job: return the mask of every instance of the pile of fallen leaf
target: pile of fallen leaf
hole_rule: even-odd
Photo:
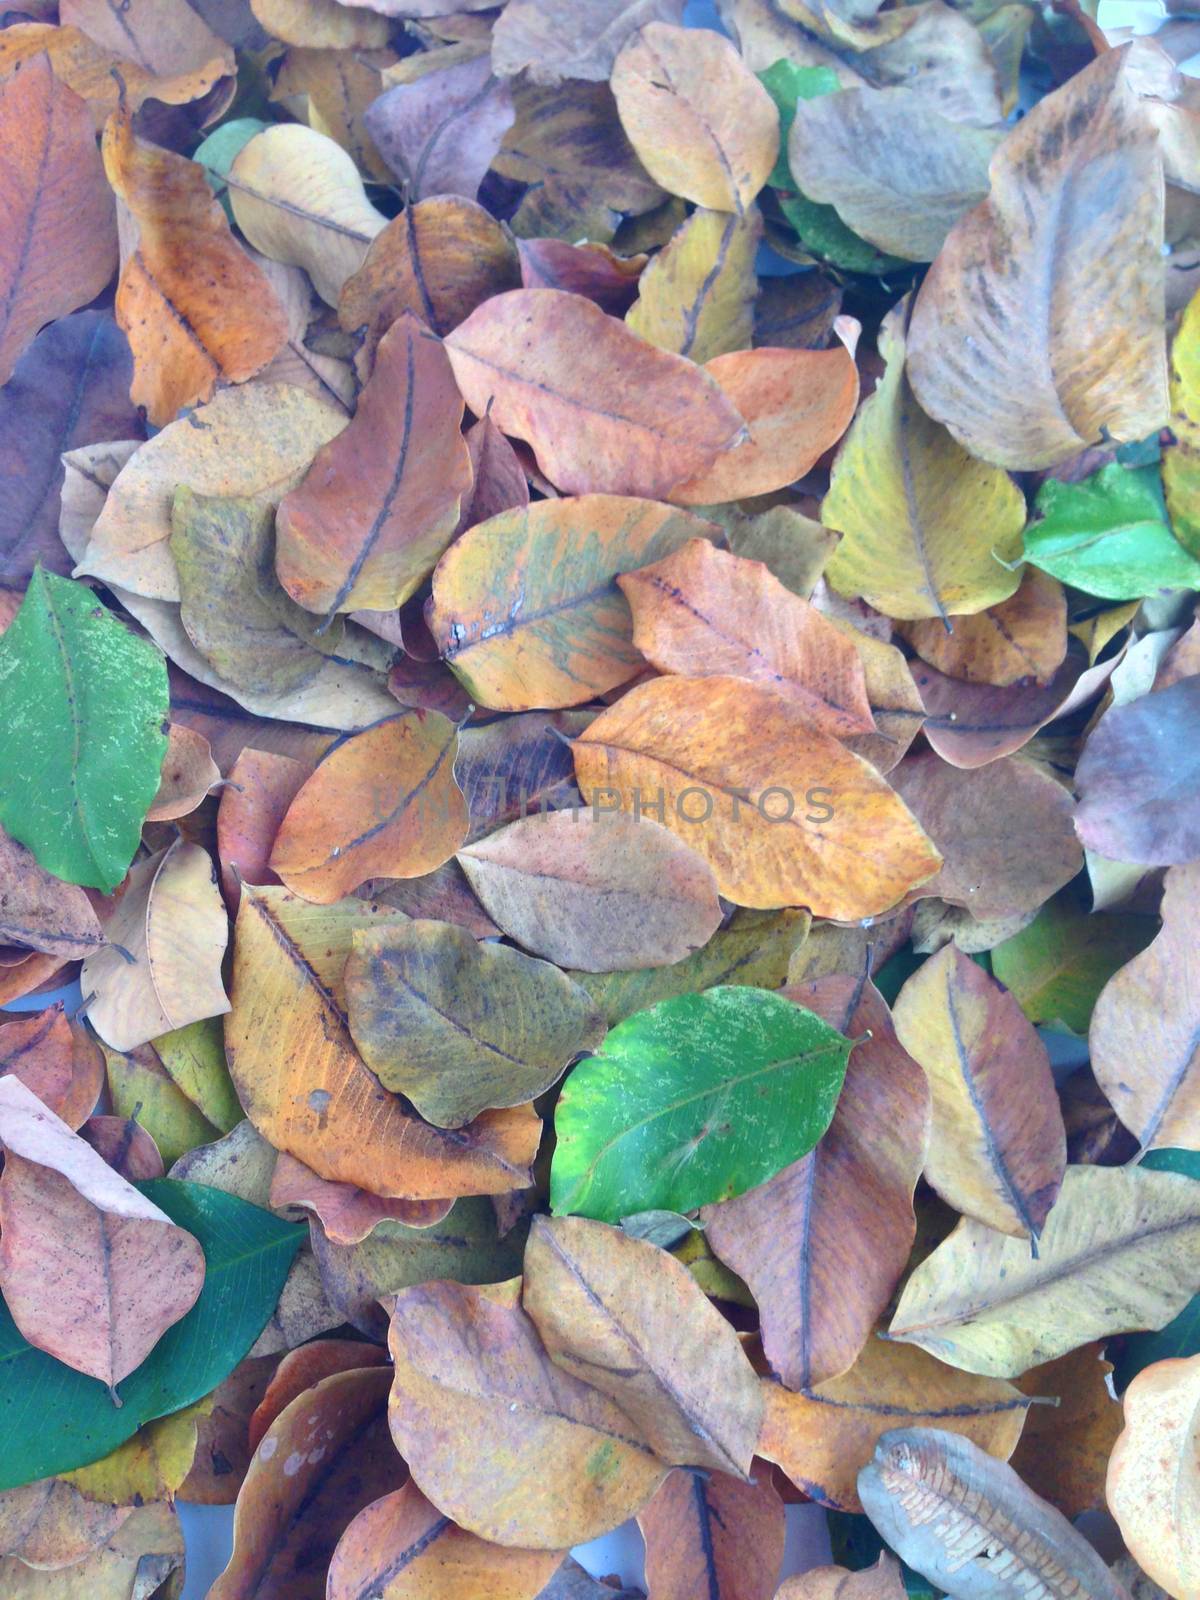
[[[184,1582],[177,1500],[236,1506],[234,1552],[213,1600],[613,1600],[566,1552],[637,1517],[651,1600],[1034,1600],[1200,1597],[1200,498],[1200,93],[1156,41],[1112,47],[1072,0],[719,0],[720,34],[670,0],[373,0],[30,0],[4,14],[0,51],[0,1002],[25,1001],[0,1029],[0,1591],[5,1600],[171,1600]],[[834,1566],[780,1583],[788,1502],[827,1507]],[[78,975],[80,1003],[38,1003]]]

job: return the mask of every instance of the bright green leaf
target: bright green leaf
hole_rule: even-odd
[[[840,83],[835,70],[825,66],[801,66],[783,57],[758,74],[759,79],[773,99],[780,116],[780,150],[775,167],[768,179],[770,186],[791,190],[795,185],[788,165],[787,152],[788,140],[798,100],[808,100],[839,91]]]
[[[648,1209],[686,1211],[736,1195],[761,1183],[809,1151],[828,1127],[843,1083],[851,1043],[814,1014],[776,994],[748,987],[721,987],[664,1001],[611,1029],[599,1053],[582,1061],[568,1076],[555,1112],[556,1146],[551,1168],[551,1210],[611,1221]]]
[[[1077,485],[1050,479],[1043,484],[1035,502],[1042,519],[1025,529],[1025,559],[1063,581],[1092,595],[1113,600],[1139,599],[1162,590],[1200,589],[1200,564],[1174,536],[1165,519],[1158,468],[1152,466],[1129,469],[1112,462]]]
[[[201,1185],[161,1179],[136,1186],[177,1223],[198,1238],[207,1259],[203,1292],[187,1316],[168,1330],[143,1364],[119,1385],[121,1407],[115,1407],[104,1384],[66,1366],[24,1341],[0,1302],[0,1491],[104,1458],[147,1420],[181,1410],[215,1389],[247,1353],[273,1311],[293,1259],[307,1232],[233,1196]]]
[[[144,819],[157,791],[167,744],[168,685],[165,659],[155,647],[126,628],[86,585],[39,570],[35,571],[18,614],[0,641],[0,823],[11,836],[29,848],[41,866],[61,879],[110,892],[121,882],[138,846]]]

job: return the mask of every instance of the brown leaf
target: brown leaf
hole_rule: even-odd
[[[248,747],[239,754],[229,771],[228,782],[221,791],[217,820],[217,839],[223,889],[231,914],[236,914],[241,884],[266,885],[280,882],[268,863],[276,834],[290,805],[314,768],[310,763]]]
[[[902,1600],[907,1593],[897,1562],[885,1552],[873,1567],[853,1572],[833,1565],[813,1568],[801,1576],[789,1578],[777,1592],[776,1600]]]
[[[320,1338],[285,1353],[280,1359],[248,1421],[247,1434],[250,1451],[256,1452],[263,1438],[293,1401],[312,1390],[319,1383],[336,1374],[388,1365],[387,1354],[381,1347],[352,1339]]]
[[[1024,1429],[1011,1460],[1020,1478],[1071,1520],[1104,1507],[1106,1466],[1122,1427],[1121,1405],[1110,1393],[1106,1381],[1112,1369],[1099,1344],[1089,1344],[1022,1375],[1017,1386],[1027,1395],[1048,1398],[1059,1403],[1030,1405]]]
[[[974,454],[1003,466],[1029,469],[1058,463],[1105,435],[1121,440],[1141,439],[1164,424],[1168,416],[1162,268],[1163,177],[1154,124],[1130,77],[1129,48],[1109,50],[1040,103],[1010,132],[991,162],[992,195],[952,228],[917,297],[909,336],[908,369],[918,402]],[[1108,340],[1095,338],[1109,305],[1123,307],[1121,326]]]
[[[116,302],[116,319],[129,338],[134,360],[133,398],[157,428],[171,422],[182,407],[210,399],[219,380],[241,383],[263,369],[287,341],[286,315],[263,276],[235,240],[201,166],[135,138],[129,108],[116,110],[106,125],[102,149],[109,181],[131,217],[131,240],[125,245]]]
[[[1075,876],[1084,862],[1073,824],[1073,808],[1069,791],[1043,769],[1018,756],[1005,757],[983,768],[965,770],[948,764],[932,751],[906,757],[889,779],[943,855],[943,868],[917,891],[922,896],[935,896],[964,907],[979,921],[1031,914]]]
[[[123,894],[105,925],[109,942],[86,958],[82,976],[84,992],[93,996],[88,1005],[89,1020],[104,1041],[115,1050],[126,1051],[196,1020],[224,1014],[229,1008],[221,976],[221,966],[228,940],[228,923],[211,859],[201,847],[180,838],[166,850],[133,865]]]
[[[442,345],[412,314],[404,313],[379,343],[372,377],[362,391],[353,421],[317,454],[303,482],[283,499],[276,518],[276,567],[285,589],[308,610],[327,615],[359,608],[386,610],[400,605],[414,593],[450,540],[458,523],[460,503],[470,486],[471,461],[460,431],[462,404]]]
[[[637,686],[597,718],[574,743],[576,773],[585,799],[602,792],[603,804],[642,814],[662,800],[665,823],[713,865],[719,891],[736,904],[765,908],[805,904],[817,915],[851,920],[885,911],[936,871],[941,859],[898,797],[868,764],[813,726],[798,707],[762,686],[737,677],[662,678]],[[869,855],[862,848],[866,836],[873,842]]]
[[[560,1552],[506,1548],[488,1543],[456,1525],[424,1497],[413,1482],[366,1507],[347,1528],[333,1556],[329,1571],[328,1600],[360,1600],[368,1594],[376,1600],[465,1600],[469,1596],[486,1596],[488,1600],[538,1600],[563,1559]]]
[[[568,0],[513,0],[498,19],[493,31],[492,60],[496,72],[511,76],[525,70],[534,83],[556,83],[565,78],[604,82],[610,77],[616,55],[628,36],[649,21],[680,22],[684,0],[602,0],[583,9]]]
[[[264,1136],[329,1180],[367,1188],[386,1197],[423,1200],[524,1188],[541,1133],[541,1121],[526,1108],[488,1113],[452,1136],[414,1119],[399,1098],[386,1093],[353,1048],[342,999],[336,994],[354,930],[388,915],[386,909],[351,899],[329,908],[309,906],[281,889],[244,887],[238,916],[233,974],[233,1008],[225,1031],[229,1068],[248,1116]]]
[[[0,1576],[8,1563],[5,1558],[14,1557],[28,1569],[41,1572],[54,1571],[77,1564],[105,1544],[132,1512],[133,1507],[119,1507],[91,1501],[71,1484],[53,1476],[0,1493]]]
[[[828,1508],[854,1513],[863,1510],[856,1487],[858,1472],[870,1462],[880,1436],[895,1428],[936,1427],[962,1435],[999,1460],[1008,1460],[1017,1444],[1031,1402],[1007,1380],[972,1375],[947,1366],[921,1350],[873,1338],[867,1340],[854,1365],[845,1374],[792,1393],[778,1384],[764,1383],[766,1408],[758,1452],[778,1464],[797,1487]]]
[[[929,1127],[929,1094],[923,1072],[899,1044],[886,1005],[873,986],[837,972],[782,991],[856,1041],[831,1127],[812,1153],[747,1194],[702,1211],[707,1236],[716,1254],[748,1283],[759,1307],[764,1351],[774,1371],[789,1387],[799,1389],[836,1378],[851,1367],[887,1304],[907,1262],[916,1231],[912,1197],[924,1163]]]
[[[90,1115],[99,1098],[104,1079],[104,1062],[99,1048],[80,1023],[67,1021],[62,1001],[44,1011],[9,1020],[0,1031],[0,1074],[16,1076],[45,1106],[74,1130]]]
[[[184,1536],[175,1508],[161,1501],[135,1508],[93,1552],[74,1565],[51,1572],[32,1570],[16,1558],[0,1559],[0,1584],[7,1600],[141,1600],[142,1596],[167,1596],[181,1588],[184,1565]]]
[[[638,292],[639,284],[648,259],[644,253],[621,257],[607,244],[586,242],[577,244],[555,238],[520,239],[518,246],[524,288],[553,288],[584,295],[609,315],[624,316]]]
[[[238,1496],[234,1522],[234,1545],[229,1564],[209,1591],[209,1600],[325,1600],[327,1566],[342,1532],[365,1505],[402,1484],[407,1473],[388,1436],[385,1406],[390,1375],[384,1369],[362,1368],[330,1376],[296,1398],[271,1427],[257,1448]]]
[[[478,415],[490,414],[501,430],[529,442],[545,475],[565,494],[601,492],[657,497],[706,468],[741,436],[741,419],[715,381],[681,357],[653,348],[582,296],[549,289],[523,289],[492,297],[447,337],[447,350],[466,404]]]
[[[668,1471],[613,1400],[551,1362],[520,1303],[520,1280],[483,1289],[438,1280],[401,1291],[396,1297],[390,1341],[395,1367],[390,1413],[393,1437],[417,1484],[449,1517],[480,1537],[507,1546],[559,1550],[613,1529],[647,1503]]]
[[[607,1224],[580,1217],[535,1218],[526,1250],[522,1301],[553,1361],[568,1373],[612,1398],[663,1461],[748,1476],[763,1411],[758,1382],[731,1326],[704,1295],[687,1269],[659,1247]]]
[[[384,1198],[354,1185],[324,1180],[294,1156],[281,1151],[276,1161],[270,1189],[270,1204],[276,1208],[295,1206],[310,1210],[317,1216],[327,1237],[337,1244],[355,1244],[366,1238],[382,1221],[397,1221],[411,1227],[431,1226],[443,1220],[454,1203],[448,1199],[409,1200]]]
[[[1158,1361],[1137,1374],[1124,1395],[1125,1427],[1114,1448],[1107,1473],[1107,1501],[1130,1553],[1144,1571],[1170,1594],[1183,1597],[1194,1595],[1200,1580],[1190,1518],[1197,1490],[1198,1380],[1200,1376],[1200,1356],[1188,1359]]]
[[[12,1075],[0,1079],[0,1139],[6,1154],[0,1185],[0,1277],[6,1302],[19,1331],[36,1347],[113,1388],[143,1361],[163,1333],[191,1309],[204,1283],[204,1254],[197,1242],[122,1178]]]
[[[463,498],[457,530],[458,534],[505,511],[523,509],[529,505],[529,484],[514,448],[489,417],[484,417],[471,424],[464,434],[470,460],[472,484]]]
[[[633,642],[629,605],[617,586],[618,577],[670,553],[689,540],[716,537],[715,526],[690,513],[637,497],[585,494],[535,502],[471,528],[448,549],[435,570],[428,624],[441,653],[476,702],[503,711],[577,705],[627,681],[645,667],[644,658]]]
[[[634,644],[659,672],[700,676],[724,674],[757,680],[798,704],[808,715],[813,725],[836,736],[875,731],[861,663],[852,643],[806,601],[790,593],[763,564],[720,551],[704,540],[693,540],[659,562],[617,578],[634,614]]]
[[[574,809],[524,818],[459,851],[458,859],[487,913],[512,938],[536,954],[562,965],[593,972],[668,966],[703,946],[721,921],[716,881],[705,859],[654,821]]]
[[[927,1180],[951,1206],[1001,1232],[1037,1241],[1061,1185],[1066,1164],[1065,1132],[1046,1049],[1014,998],[981,967],[951,944],[933,956],[907,980],[896,1001],[895,1018],[899,1040],[927,1072],[932,1096],[932,1133],[925,1169]]]
[[[613,64],[611,84],[625,132],[652,177],[667,190],[712,210],[742,213],[766,182],[779,152],[779,122],[774,103],[730,42],[720,34],[652,21],[626,42]]]
[[[32,853],[0,828],[0,943],[19,945],[67,959],[79,959],[105,943],[94,908],[82,889],[57,878],[38,865]]]
[[[0,85],[0,139],[6,152],[5,228],[0,248],[0,383],[7,383],[24,348],[42,325],[85,304],[103,291],[118,263],[115,212],[95,145],[91,119],[84,102],[53,75],[49,58],[38,56],[23,64]]]
[[[159,789],[146,817],[147,822],[173,820],[187,815],[198,807],[221,778],[220,771],[213,759],[209,743],[203,735],[177,723],[168,726],[168,750],[164,759]]]
[[[299,790],[276,834],[269,863],[288,887],[319,904],[331,904],[374,876],[419,877],[447,861],[466,837],[468,820],[465,800],[452,775],[457,745],[455,725],[436,712],[415,711],[388,718],[337,745]]]
[[[58,526],[63,475],[62,454],[95,441],[141,437],[142,421],[129,397],[132,363],[127,341],[107,312],[85,311],[63,318],[43,330],[22,356],[0,394],[0,581],[24,582],[37,564],[66,575],[72,564],[59,537]],[[11,28],[0,34],[0,44],[20,29]]]
[[[212,1505],[233,1505],[254,1452],[248,1436],[248,1423],[280,1361],[276,1355],[246,1357],[210,1397],[212,1411],[196,1418],[197,1442],[193,1464],[177,1494],[187,1504]]]
[[[338,310],[340,325],[349,332],[367,328],[367,352],[373,351],[383,334],[407,310],[440,335],[447,335],[490,297],[516,287],[521,278],[515,244],[508,230],[473,200],[451,195],[417,201],[378,233],[360,267],[343,284]]]
[[[119,16],[102,0],[63,0],[59,8],[61,22],[77,28],[114,57],[133,60],[160,77],[197,71],[216,56],[223,56],[232,72],[232,56],[215,32],[202,20],[201,8],[195,9],[182,0],[128,0]]]
[[[843,435],[854,414],[859,392],[858,372],[850,351],[840,343],[828,350],[768,349],[741,350],[711,359],[704,367],[744,418],[750,435],[747,441],[717,457],[711,467],[671,490],[671,498],[683,504],[709,504],[774,492],[803,477]]]
[[[115,1172],[132,1183],[161,1178],[165,1175],[164,1162],[153,1137],[132,1118],[110,1115],[96,1115],[88,1118],[79,1129],[80,1135]]]
[[[1197,1011],[1200,983],[1195,927],[1196,896],[1200,889],[1200,865],[1173,867],[1166,875],[1161,910],[1162,928],[1153,942],[1109,979],[1093,1010],[1088,1037],[1092,1068],[1101,1089],[1124,1124],[1133,1132],[1144,1150],[1169,1147],[1200,1148],[1200,1016]]]
[[[950,633],[939,619],[898,624],[898,630],[922,658],[944,674],[970,682],[1009,686],[1031,676],[1040,684],[1048,684],[1064,660],[1067,646],[1066,599],[1061,583],[1036,568],[1028,568],[1018,590],[1008,599],[976,615],[952,617]]]
[[[723,1472],[674,1471],[637,1518],[646,1546],[646,1585],[655,1600],[694,1600],[706,1594],[725,1600],[772,1600],[784,1554],[785,1522],[783,1505],[760,1462],[755,1481],[744,1482]]]
[[[420,59],[430,63],[419,75],[388,88],[368,108],[364,121],[375,145],[392,174],[403,185],[409,205],[432,196],[459,195],[472,202],[515,116],[510,87],[494,75],[491,60],[486,56],[442,62],[428,56]]]
[[[87,102],[99,132],[109,114],[117,109],[122,91],[132,110],[137,111],[148,98],[172,106],[203,99],[224,78],[230,78],[234,70],[234,54],[213,35],[211,56],[194,66],[167,74],[156,72],[128,55],[128,40],[117,54],[97,43],[78,27],[26,23],[6,28],[0,38],[0,76],[4,76],[30,58],[43,52],[48,56],[56,78]]]

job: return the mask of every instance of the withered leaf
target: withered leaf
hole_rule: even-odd
[[[336,612],[358,609],[386,610],[402,605],[428,574],[453,535],[471,479],[470,457],[460,432],[462,405],[442,343],[406,311],[379,342],[372,377],[361,392],[354,418],[343,432],[318,452],[303,482],[282,500],[277,516],[277,567],[282,584],[298,603],[331,619]]]
[[[625,314],[626,325],[649,343],[702,363],[728,352],[746,349],[753,329],[756,291],[755,256],[762,234],[762,219],[756,207],[739,216],[700,208],[689,216],[637,279],[637,300]]]
[[[745,1482],[725,1472],[674,1471],[637,1518],[646,1544],[646,1585],[658,1600],[692,1600],[706,1591],[743,1600],[773,1600],[782,1561],[786,1531],[783,1505],[761,1466],[753,1482]]]
[[[1115,1445],[1108,1468],[1106,1488],[1108,1506],[1117,1522],[1126,1545],[1143,1570],[1170,1593],[1186,1595],[1194,1591],[1199,1580],[1188,1511],[1196,1492],[1198,1385],[1200,1378],[1200,1356],[1158,1362],[1138,1374],[1124,1394],[1125,1427]]]
[[[790,593],[761,563],[726,553],[701,540],[691,540],[670,556],[617,579],[633,611],[633,642],[660,672],[699,676],[718,674],[745,677],[762,683],[804,708],[814,725],[836,736],[874,731],[874,721],[867,696],[862,663],[851,642],[806,601]]]
[[[511,948],[478,943],[467,931],[447,923],[420,920],[357,933],[345,975],[350,1027],[360,1053],[388,1090],[406,1095],[426,1119],[445,1127],[461,1126],[486,1109],[530,1102],[554,1083],[574,1056],[599,1044],[604,1028],[585,991],[549,963],[536,961]]]
[[[692,540],[717,537],[714,526],[691,513],[632,496],[589,494],[541,501],[500,514],[470,529],[452,545],[435,569],[429,619],[431,631],[446,660],[475,700],[494,709],[514,710],[575,705],[633,678],[645,663],[635,644],[629,606],[616,578],[655,561]]]
[[[1010,598],[974,615],[953,617],[949,634],[941,619],[910,622],[899,629],[924,661],[951,677],[1005,687],[1032,676],[1040,683],[1048,683],[1064,660],[1067,646],[1067,604],[1061,583],[1035,567],[1028,567],[1018,589]]]
[[[586,799],[602,791],[604,804],[649,813],[650,803],[662,801],[666,824],[712,865],[720,892],[737,904],[765,908],[802,903],[818,915],[850,919],[882,912],[935,872],[941,859],[901,800],[868,764],[816,728],[797,706],[763,686],[740,678],[716,676],[709,678],[662,678],[637,686],[595,720],[574,743],[577,778]],[[873,849],[864,855],[861,840],[871,836]]]
[[[270,1201],[273,1208],[299,1207],[312,1212],[320,1221],[322,1234],[337,1245],[358,1244],[382,1222],[395,1221],[417,1228],[432,1226],[444,1219],[454,1203],[448,1199],[418,1200],[389,1199],[353,1185],[321,1178],[296,1157],[280,1151],[276,1157],[270,1183]]]
[[[489,414],[503,431],[528,441],[548,478],[566,494],[606,493],[658,497],[705,468],[741,437],[742,419],[715,381],[685,359],[647,344],[584,297],[554,289],[523,289],[493,296],[447,336],[446,346],[462,396],[477,415]]]
[[[32,853],[0,828],[0,941],[68,959],[82,958],[105,942],[96,913],[83,889],[63,881],[39,866]]]
[[[263,369],[287,341],[286,315],[263,276],[232,235],[227,220],[200,166],[136,138],[127,106],[115,111],[104,129],[103,156],[109,180],[131,219],[131,242],[125,245],[115,313],[133,351],[134,377],[131,394],[157,428],[171,422],[182,407],[211,399],[218,379],[239,384]]]
[[[84,101],[54,75],[48,56],[39,55],[21,65],[0,84],[0,139],[6,152],[5,225],[0,250],[0,380],[6,383],[24,349],[43,324],[87,304],[105,288],[117,264],[116,214],[95,144],[91,119]]]
[[[933,1428],[904,1428],[882,1435],[872,1462],[859,1475],[859,1492],[867,1513],[892,1548],[940,1587],[957,1585],[956,1574],[969,1563],[976,1593],[991,1600],[1005,1600],[1037,1585],[1054,1598],[1086,1593],[1095,1600],[1123,1600],[1124,1592],[1092,1546],[1060,1513],[1033,1494],[1006,1463],[996,1461],[968,1439]]]
[[[732,1328],[706,1298],[685,1267],[656,1246],[605,1223],[583,1217],[535,1218],[526,1249],[522,1301],[553,1361],[571,1375],[612,1398],[663,1461],[747,1477],[763,1413],[759,1384]]]
[[[465,800],[453,776],[457,742],[455,725],[438,713],[417,710],[388,718],[345,740],[330,751],[296,794],[276,834],[269,863],[287,886],[318,904],[332,904],[374,876],[417,878],[446,862],[466,837],[468,820]]]
[[[365,901],[344,901],[330,908],[309,907],[281,889],[247,887],[243,889],[236,930],[232,1008],[225,1032],[229,1067],[248,1116],[277,1149],[297,1156],[321,1176],[396,1198],[429,1199],[464,1193],[497,1193],[525,1186],[540,1133],[540,1120],[526,1109],[486,1113],[463,1130],[447,1133],[416,1120],[397,1097],[386,1092],[362,1061],[352,1043],[343,1004],[330,988],[346,963],[354,928],[367,926],[379,916]]]
[[[403,1290],[396,1297],[390,1342],[395,1368],[390,1414],[393,1437],[418,1486],[449,1516],[482,1539],[520,1548],[560,1550],[616,1527],[648,1502],[668,1470],[613,1400],[551,1361],[520,1301],[520,1279],[485,1289],[438,1281]]]
[[[0,1139],[6,1154],[0,1185],[0,1281],[11,1316],[31,1344],[113,1388],[143,1361],[165,1330],[185,1315],[199,1296],[204,1280],[204,1255],[199,1243],[115,1172],[12,1074],[0,1079]]]
[[[667,190],[712,210],[742,213],[755,198],[773,168],[779,150],[779,122],[774,103],[727,39],[703,28],[690,30],[664,22],[650,22],[624,44],[613,65],[611,83],[625,132],[651,176]]]
[[[471,59],[450,61],[442,66],[435,60],[418,76],[388,88],[365,110],[364,123],[384,162],[404,187],[410,205],[432,196],[459,195],[474,202],[480,185],[515,117],[511,89],[496,76],[486,54]]]
[[[497,925],[529,951],[565,966],[594,972],[669,966],[703,946],[722,920],[714,874],[703,857],[654,821],[623,815],[610,806],[608,815],[578,808],[523,818],[459,851],[458,858],[476,895]]]
[[[1200,887],[1200,866],[1174,866],[1166,875],[1161,911],[1162,929],[1150,945],[1110,978],[1095,1005],[1088,1034],[1090,1059],[1098,1083],[1122,1122],[1131,1130],[1144,1150],[1165,1147],[1197,1148],[1200,1143],[1200,1018],[1197,1014],[1196,942],[1194,936],[1195,897]]]
[[[16,1076],[52,1112],[73,1129],[80,1128],[98,1101],[104,1078],[104,1060],[95,1042],[79,1021],[68,1021],[61,1001],[46,1010],[11,1019],[0,1030],[0,1074]]]
[[[778,1464],[796,1487],[832,1510],[861,1512],[857,1483],[859,1471],[870,1462],[880,1435],[898,1427],[937,1427],[965,1437],[999,1460],[1008,1460],[1017,1444],[1031,1401],[1008,1381],[966,1373],[945,1365],[919,1349],[868,1339],[854,1365],[845,1374],[792,1392],[778,1384],[764,1382],[765,1414],[757,1451]]]
[[[1010,132],[991,161],[991,195],[952,228],[916,299],[909,340],[908,370],[918,402],[974,454],[1003,466],[1028,469],[1059,463],[1106,433],[1120,440],[1138,440],[1162,426],[1168,415],[1166,355],[1163,345],[1162,170],[1153,120],[1134,86],[1128,46],[1103,54],[1041,103]],[[1104,308],[1119,302],[1123,309],[1120,329],[1113,327]]]

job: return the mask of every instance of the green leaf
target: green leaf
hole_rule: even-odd
[[[789,168],[787,155],[788,139],[795,115],[797,101],[813,99],[839,91],[840,84],[836,71],[826,66],[800,66],[784,57],[757,75],[774,101],[780,118],[780,148],[775,167],[767,181],[773,188],[794,189],[795,183]]]
[[[749,987],[719,987],[702,994],[671,998],[622,1022],[608,1033],[600,1053],[579,1063],[567,1078],[555,1115],[556,1145],[551,1168],[551,1207],[556,1214],[573,1213],[611,1222],[644,1210],[665,1209],[683,1213],[752,1189],[809,1151],[828,1127],[841,1090],[851,1043],[817,1016],[777,994]]]
[[[228,121],[210,132],[193,153],[192,159],[204,168],[209,181],[232,222],[233,216],[227,193],[227,177],[234,161],[249,140],[268,126],[267,122],[255,117],[240,117]]]
[[[164,1067],[178,1088],[200,1111],[208,1122],[222,1135],[231,1131],[245,1116],[229,1073],[225,1055],[223,1021],[220,1016],[197,1021],[158,1037],[151,1042]]]
[[[1114,1363],[1113,1382],[1118,1393],[1122,1392],[1137,1374],[1146,1367],[1163,1360],[1189,1357],[1200,1354],[1200,1294],[1196,1294],[1167,1326],[1159,1330],[1131,1334],[1115,1342],[1106,1353]],[[1177,1173],[1200,1180],[1200,1152],[1173,1148],[1159,1148],[1146,1153],[1139,1164],[1147,1169]]]
[[[152,644],[128,631],[87,586],[36,568],[18,614],[0,640],[0,823],[11,836],[30,849],[41,866],[62,880],[111,892],[122,880],[139,844],[142,824],[156,793],[167,748],[168,683],[164,656]]]
[[[781,192],[778,197],[781,211],[809,250],[842,270],[878,275],[912,264],[883,252],[847,228],[832,205],[812,201],[802,194],[791,172],[787,156],[788,141],[798,99],[812,99],[839,91],[840,83],[835,70],[824,66],[801,67],[783,58],[757,75],[775,103],[780,117],[780,153],[768,183]]]
[[[1159,927],[1156,917],[1085,912],[1068,893],[1046,903],[1029,926],[991,949],[993,975],[1012,992],[1031,1023],[1059,1025],[1078,1035],[1086,1033],[1097,997],[1109,978],[1150,943]]]
[[[1159,468],[1152,466],[1129,469],[1112,462],[1077,485],[1050,479],[1043,484],[1035,502],[1042,519],[1025,529],[1025,559],[1064,582],[1093,595],[1112,600],[1138,599],[1163,590],[1200,589],[1200,564],[1175,537],[1165,519]]]
[[[273,1312],[293,1259],[307,1232],[223,1191],[163,1178],[136,1186],[200,1242],[206,1257],[205,1287],[190,1313],[166,1332],[144,1363],[119,1385],[120,1407],[115,1407],[104,1384],[72,1369],[26,1343],[4,1305],[0,1301],[0,1491],[99,1460],[131,1436],[142,1423],[179,1410],[211,1392],[245,1356]]]

